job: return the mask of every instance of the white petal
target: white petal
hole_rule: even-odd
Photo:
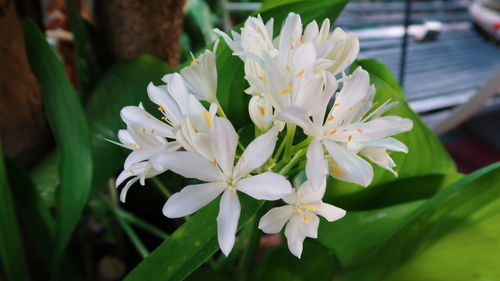
[[[126,200],[126,196],[128,191],[133,184],[139,180],[139,177],[135,177],[131,179],[130,179],[123,188],[120,193],[120,201],[123,203],[125,203]]]
[[[306,156],[307,158],[306,167],[305,167],[307,178],[311,181],[312,187],[319,188],[325,180],[326,176],[328,173],[328,162],[324,159],[324,155],[323,146],[320,140],[314,139],[310,144],[308,148]]]
[[[139,145],[136,141],[132,136],[128,130],[119,130],[118,133],[118,138],[120,142],[128,148],[131,149],[135,149],[139,147]]]
[[[275,173],[269,172],[264,173],[260,174],[239,180],[236,184],[237,189],[242,192],[243,192],[256,199],[263,200],[277,200],[290,193],[292,189],[290,182],[283,176]]]
[[[359,184],[366,187],[370,184],[373,178],[373,170],[370,164],[355,154],[341,146],[333,142],[328,140],[324,140],[324,144],[331,156],[338,165],[337,170],[335,170],[331,173],[332,177],[342,180]]]
[[[279,128],[275,126],[269,130],[269,131],[253,140],[247,147],[244,152],[241,156],[234,170],[234,176],[244,176],[248,174],[257,168],[261,167],[271,156],[274,150],[277,138]]]
[[[303,224],[304,223],[300,215],[294,215],[290,220],[286,227],[285,231],[285,235],[287,239],[288,248],[292,254],[300,258],[302,253],[303,247],[303,242],[306,236],[302,230]]]
[[[116,187],[120,186],[125,180],[133,176],[139,176],[143,173],[147,165],[147,162],[141,162],[133,165],[127,169],[121,172],[117,178],[115,184]]]
[[[228,256],[234,244],[235,240],[235,235],[237,231],[238,222],[240,215],[241,207],[237,195],[232,190],[228,189],[223,193],[220,203],[219,213],[217,217],[218,239],[219,245],[224,255]]]
[[[173,152],[162,153],[151,159],[151,163],[156,170],[164,170],[168,169],[187,178],[194,178],[208,182],[218,182],[223,180],[223,176],[219,170],[209,161],[202,157],[194,153],[181,151]]]
[[[319,33],[319,28],[317,22],[314,20],[308,24],[304,30],[303,37],[304,41],[306,42],[310,42],[314,40],[315,40]]]
[[[392,159],[385,150],[385,148],[365,148],[360,151],[361,154],[365,156],[370,160],[375,163],[379,166],[391,172],[396,176],[397,176],[397,174],[392,168],[396,166],[395,162]]]
[[[232,125],[229,120],[221,117],[216,117],[214,121],[214,128],[212,140],[212,147],[215,154],[215,157],[219,166],[226,175],[232,175],[234,159],[238,142],[238,136]]]
[[[172,73],[169,77],[167,86],[170,96],[174,99],[178,106],[180,110],[181,114],[188,114],[188,98],[190,94],[188,92],[183,79],[181,75],[177,73]]]
[[[346,211],[342,209],[327,203],[320,202],[313,205],[317,214],[323,216],[327,221],[331,222],[340,219],[345,216],[346,212]]]
[[[362,143],[364,147],[378,147],[388,149],[394,151],[408,153],[408,148],[405,144],[398,140],[394,138],[388,137],[390,138],[386,138],[374,141]]]
[[[276,116],[276,119],[295,124],[302,128],[305,134],[313,136],[317,134],[312,122],[307,115],[305,110],[297,106],[292,105],[286,108]]]
[[[379,117],[365,123],[355,123],[340,127],[336,133],[329,136],[332,140],[346,142],[350,141],[357,142],[367,142],[381,139],[411,130],[413,125],[412,120],[395,116],[385,116],[383,117]]]
[[[287,205],[279,207],[273,208],[270,210],[260,219],[258,227],[265,233],[272,234],[280,232],[283,227],[293,214],[294,207],[290,205]]]
[[[300,186],[296,189],[296,192],[297,202],[301,204],[308,204],[320,202],[324,195],[326,188],[326,179],[324,179],[322,183],[317,187],[313,187],[310,181],[306,181]]]
[[[190,65],[181,70],[181,75],[187,83],[188,89],[192,94],[196,95],[199,99],[211,102],[216,102],[217,76],[217,72],[215,63],[215,51],[205,50],[206,51],[196,59],[196,63]]]
[[[160,105],[168,118],[175,123],[178,123],[181,117],[181,113],[180,113],[178,105],[176,103],[165,90],[160,87],[155,86],[153,83],[150,83],[147,88],[148,96],[155,104]]]
[[[131,165],[141,162],[148,159],[157,154],[166,150],[167,144],[163,145],[161,145],[149,148],[143,149],[135,150],[129,154],[124,163],[124,169],[129,169]]]
[[[126,106],[121,110],[120,114],[123,121],[129,125],[141,131],[145,135],[157,135],[159,136],[173,138],[174,135],[170,126],[163,122],[157,119],[153,116],[140,107],[134,106]]]
[[[220,194],[223,192],[226,187],[221,183],[207,183],[203,184],[191,185],[184,187],[181,191],[174,194],[168,199],[163,208],[163,213],[166,217],[173,218],[178,218],[192,214],[212,201]]]
[[[319,223],[319,217],[313,213],[305,213],[307,214],[302,214],[302,220],[304,221],[302,230],[307,237],[316,238],[317,238],[317,234]]]

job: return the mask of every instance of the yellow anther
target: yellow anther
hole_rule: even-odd
[[[300,44],[303,44],[304,42],[304,36],[301,36],[301,37],[299,41]]]
[[[205,118],[208,125],[211,126],[213,125],[213,120],[211,115],[208,111],[204,111],[206,112],[203,112]]]
[[[258,106],[258,109],[261,115],[264,116],[265,114],[265,108],[261,106]]]
[[[300,72],[296,74],[297,79],[298,78],[303,75],[305,71],[303,70],[300,71]]]
[[[304,222],[307,222],[305,223],[309,224],[311,220],[311,216],[312,215],[308,214],[303,216],[304,220]]]
[[[261,75],[262,76],[258,76],[258,79],[262,81],[264,81],[265,77]]]
[[[349,135],[348,138],[349,143],[352,139],[352,135]]]
[[[278,92],[279,95],[283,95],[291,92],[292,90],[292,89],[289,85],[289,87],[285,89]]]
[[[332,166],[330,169],[333,174],[335,175],[339,175],[343,174],[344,170],[343,172],[343,169],[338,166]]]
[[[214,159],[210,162],[213,166],[216,166],[217,165],[217,161],[218,160]]]
[[[364,99],[360,101],[363,102],[365,103],[369,101],[368,99]]]
[[[154,134],[155,130],[153,129],[151,129],[150,133],[151,131],[151,134]]]
[[[338,131],[335,129],[331,131],[330,130],[329,135],[334,134]]]
[[[309,211],[316,211],[315,207],[311,204],[305,204],[303,205],[306,210]]]
[[[326,40],[329,40],[331,38],[331,34],[328,34],[326,38]]]
[[[128,170],[129,173],[132,174],[135,172],[132,170]]]
[[[292,38],[289,43],[289,48],[292,49],[294,48],[293,43],[293,38]]]
[[[145,128],[142,128],[141,133],[144,135],[146,131]]]
[[[191,65],[199,65],[200,63],[197,59],[193,59],[193,62],[192,60]]]
[[[337,103],[332,106],[336,107],[341,106],[339,105],[341,104]]]
[[[162,116],[161,119],[164,120],[168,120],[170,119],[166,116]]]
[[[335,116],[331,115],[326,119],[329,121],[333,120],[335,118],[333,117]]]
[[[358,129],[356,130],[360,133],[363,133],[363,130],[362,129]]]
[[[144,114],[144,117],[148,119],[150,119],[150,116],[148,114]]]
[[[237,188],[236,187],[232,187],[232,191],[234,195],[235,194],[237,193]]]
[[[164,108],[161,106],[159,106],[158,109],[160,111],[164,111]]]
[[[291,72],[291,68],[288,66],[285,67],[285,68],[287,72]]]
[[[354,109],[351,107],[350,106],[349,111],[352,111]]]

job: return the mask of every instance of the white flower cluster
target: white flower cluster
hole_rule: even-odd
[[[123,202],[131,185],[139,180],[143,186],[145,179],[170,170],[187,178],[197,179],[205,183],[186,186],[168,199],[163,209],[164,216],[176,218],[192,214],[222,194],[217,220],[219,245],[225,255],[229,254],[234,244],[240,213],[238,193],[242,192],[258,200],[283,200],[287,205],[273,208],[260,219],[259,228],[266,233],[279,233],[286,224],[285,234],[290,251],[297,257],[301,256],[303,240],[307,237],[316,238],[320,215],[330,222],[345,216],[344,210],[322,202],[328,174],[337,179],[367,186],[373,179],[373,167],[359,155],[392,172],[395,164],[386,150],[407,152],[407,146],[390,136],[412,129],[412,121],[395,116],[380,116],[396,104],[387,102],[377,107],[373,102],[375,88],[370,83],[368,73],[359,67],[349,77],[342,71],[355,60],[359,50],[359,42],[354,34],[345,32],[338,28],[331,32],[329,20],[325,20],[320,28],[314,20],[303,31],[300,16],[290,13],[277,36],[273,37],[273,19],[264,24],[260,17],[250,17],[239,34],[233,31],[232,38],[216,29],[236,55],[244,61],[245,78],[251,86],[244,91],[252,96],[249,105],[249,114],[256,127],[263,133],[257,137],[238,155],[238,136],[230,121],[224,117],[216,97],[217,75],[214,50],[207,50],[179,73],[169,74],[162,79],[167,84],[158,86],[150,84],[147,89],[150,100],[157,104],[162,117],[158,120],[141,106],[128,106],[122,109],[121,116],[128,129],[119,131],[118,136],[122,146],[133,150],[124,162],[124,170],[117,179],[117,186],[128,180],[119,197]],[[272,171],[279,159],[272,158],[280,132],[285,124],[300,126],[309,139],[304,151],[307,158],[305,169],[308,180],[294,189],[284,175]],[[200,99],[211,103],[208,110],[201,104]]]

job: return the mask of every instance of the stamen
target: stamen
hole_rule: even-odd
[[[210,162],[213,166],[215,166],[217,165],[217,160],[215,159]]]
[[[258,106],[258,109],[261,115],[264,116],[265,114],[265,108],[261,107],[263,106]]]
[[[368,99],[365,99],[361,100],[361,102],[365,103],[369,101]]]
[[[208,125],[211,126],[213,125],[213,121],[212,117],[208,111],[204,111],[206,112],[203,112],[205,118]]]
[[[128,170],[129,173],[132,174],[135,172],[132,170]]]
[[[304,42],[304,36],[302,35],[299,41],[300,44],[303,44]]]
[[[333,117],[335,116],[331,115],[326,119],[329,121],[333,120],[335,118]]]
[[[150,116],[148,114],[144,114],[144,117],[148,119],[150,119]]]
[[[154,134],[155,130],[153,129],[151,129],[150,133],[151,131],[151,134]]]
[[[349,111],[352,111],[354,109],[351,107],[350,106]]]
[[[170,119],[166,116],[162,116],[161,119],[164,120],[168,120]]]
[[[329,135],[334,134],[338,131],[335,129],[331,131],[330,130]]]
[[[144,135],[146,131],[145,128],[142,128],[141,133]]]
[[[360,133],[363,133],[363,130],[362,129],[358,129],[356,130]]]
[[[237,188],[236,187],[232,187],[232,191],[234,195],[235,194],[237,193]]]
[[[291,68],[288,66],[285,67],[285,68],[287,72],[291,72]]]
[[[316,211],[315,207],[311,204],[304,204],[306,205],[302,205],[304,206],[306,210],[311,211]]]
[[[288,88],[285,89],[280,91],[280,92],[277,93],[280,95],[282,95],[288,93],[292,91],[291,83],[288,83]]]
[[[331,38],[331,34],[329,33],[326,38],[326,40],[329,40]]]
[[[161,106],[159,106],[158,109],[160,111],[164,111],[164,108]]]
[[[289,47],[290,49],[294,49],[293,42],[293,38],[292,38],[289,43]]]
[[[258,79],[262,81],[264,81],[265,77],[264,79],[264,76],[258,76]]]
[[[336,107],[341,106],[339,105],[341,104],[337,103],[332,106]]]
[[[296,74],[297,79],[298,78],[303,75],[305,71],[303,70],[300,71],[300,72]]]
[[[344,173],[343,169],[338,166],[332,166],[330,169],[333,174],[336,175],[340,175]]]
[[[348,138],[349,143],[352,139],[352,135],[349,135]]]
[[[308,224],[310,223],[311,219],[311,215],[309,214],[302,216],[304,217],[304,221]]]
[[[199,65],[200,63],[197,59],[193,59],[193,62],[192,60],[191,65]]]

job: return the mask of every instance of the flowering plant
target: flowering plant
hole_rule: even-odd
[[[255,138],[245,148],[239,141],[239,136],[217,100],[216,41],[214,50],[207,50],[178,73],[165,75],[162,80],[167,84],[157,86],[150,84],[147,89],[149,99],[156,104],[161,116],[159,120],[141,106],[127,106],[121,110],[121,118],[127,125],[127,129],[119,131],[118,135],[121,145],[133,150],[125,161],[124,170],[116,180],[117,186],[128,180],[119,197],[124,203],[128,189],[138,180],[144,185],[144,180],[170,170],[185,177],[199,180],[205,183],[188,185],[168,199],[162,211],[166,217],[175,218],[191,215],[221,195],[217,226],[218,242],[223,253],[228,256],[234,244],[241,210],[238,193],[244,193],[255,199],[273,201],[281,199],[289,205],[272,209],[260,219],[259,228],[268,233],[277,233],[287,224],[285,234],[291,252],[300,258],[305,237],[316,238],[320,215],[333,222],[345,216],[345,210],[322,202],[328,174],[338,180],[368,186],[374,177],[371,162],[398,175],[393,169],[396,165],[386,151],[408,152],[408,148],[392,136],[412,129],[412,120],[391,115],[381,116],[398,103],[388,100],[381,105],[374,104],[375,87],[371,85],[368,73],[361,66],[348,76],[344,71],[358,55],[359,43],[355,35],[337,28],[331,33],[329,20],[325,20],[320,27],[314,20],[303,29],[300,16],[290,12],[277,36],[273,36],[273,18],[265,23],[260,16],[248,18],[239,34],[233,31],[232,37],[216,29],[236,56],[243,60],[246,80],[250,86],[244,91],[252,96],[248,105],[248,112],[255,126]],[[307,181],[293,189],[289,179],[304,161]],[[299,143],[295,142],[296,125],[307,137]],[[202,101],[210,103],[206,109]],[[278,137],[281,130],[284,137]]]

